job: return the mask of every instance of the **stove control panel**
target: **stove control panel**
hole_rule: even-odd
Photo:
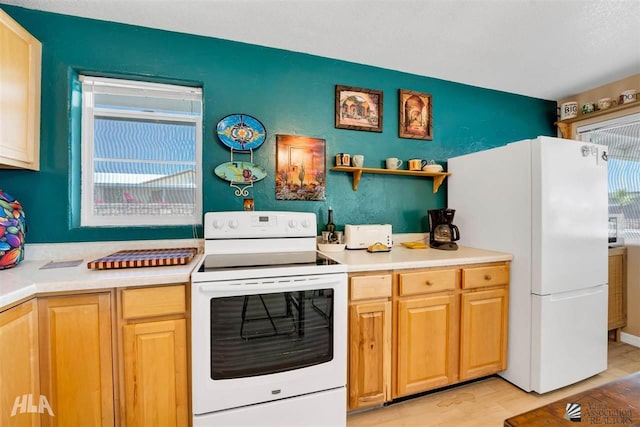
[[[316,237],[316,213],[275,211],[232,211],[230,212],[211,212],[205,213],[204,220],[205,239],[265,238],[312,237]]]

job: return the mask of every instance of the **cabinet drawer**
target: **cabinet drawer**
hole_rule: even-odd
[[[468,268],[463,269],[462,274],[462,288],[465,289],[501,285],[509,284],[509,268],[507,264],[502,265],[486,266],[482,267]]]
[[[373,275],[350,277],[350,301],[377,298],[386,298],[391,297],[392,291],[392,278],[391,274],[384,274],[380,275]]]
[[[434,270],[406,273],[399,273],[399,295],[410,295],[424,293],[435,292],[455,289],[459,283],[460,273],[459,269],[448,269],[444,270]]]
[[[165,315],[180,314],[186,311],[185,289],[184,285],[175,285],[177,286],[154,287],[122,290],[122,311],[124,319],[131,319]]]

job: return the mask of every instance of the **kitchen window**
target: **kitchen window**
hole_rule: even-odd
[[[608,146],[608,176],[609,198],[609,214],[624,214],[624,234],[625,240],[640,239],[640,112],[619,118],[579,127],[577,131],[578,138],[584,141]]]
[[[81,133],[81,226],[120,226],[185,225],[202,224],[201,160],[202,134],[202,92],[200,88],[96,77],[81,75],[82,106]]]

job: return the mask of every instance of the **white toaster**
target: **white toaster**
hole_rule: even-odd
[[[345,241],[347,249],[366,249],[371,245],[378,242],[385,244],[389,248],[393,245],[392,238],[392,224],[358,225],[345,224]]]

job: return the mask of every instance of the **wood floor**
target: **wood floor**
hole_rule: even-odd
[[[446,427],[460,427],[475,426],[479,427],[502,426],[505,419],[576,393],[622,377],[640,370],[640,349],[623,343],[609,341],[608,369],[602,373],[576,384],[542,395],[533,392],[527,393],[498,377],[494,377],[388,406],[351,414],[347,418],[347,427],[400,427],[405,426]]]

